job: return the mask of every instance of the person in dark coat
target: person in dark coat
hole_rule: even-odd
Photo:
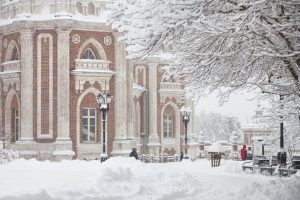
[[[180,154],[180,161],[182,161],[184,155],[182,151]]]
[[[137,149],[135,148],[133,148],[131,153],[130,153],[129,157],[135,157],[136,160],[138,160],[138,156]]]
[[[241,158],[243,161],[246,160],[246,155],[247,153],[246,146],[244,143],[243,147],[240,152],[241,154]]]

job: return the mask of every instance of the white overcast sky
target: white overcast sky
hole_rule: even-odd
[[[230,97],[229,101],[220,106],[218,97],[216,92],[211,94],[204,97],[201,97],[196,106],[196,112],[203,110],[207,112],[213,111],[214,112],[221,113],[226,115],[235,116],[240,120],[242,126],[244,126],[248,123],[251,123],[251,118],[255,113],[255,111],[257,107],[257,98],[254,97],[258,96],[252,92],[242,92],[234,94]]]

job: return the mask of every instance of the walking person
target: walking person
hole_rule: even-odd
[[[182,151],[180,154],[180,161],[182,161],[184,155]]]
[[[240,152],[241,154],[241,158],[243,161],[246,160],[246,155],[247,153],[246,146],[244,143],[243,147]]]
[[[131,153],[130,153],[129,157],[135,157],[136,160],[138,160],[138,156],[137,149],[135,148],[133,148]]]

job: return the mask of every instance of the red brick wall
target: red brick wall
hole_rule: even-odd
[[[55,30],[38,30],[33,33],[33,135],[36,142],[41,143],[52,143],[56,140],[57,134],[57,34]],[[53,139],[38,139],[37,136],[37,41],[38,36],[42,33],[48,33],[52,35],[53,41],[53,101]],[[44,43],[42,39],[41,66],[41,75],[42,73],[41,81],[41,85],[42,97],[41,101],[42,115],[42,133],[48,133],[49,131],[49,89],[49,41],[44,41]]]
[[[75,58],[76,60],[79,49],[82,45],[87,39],[92,38],[96,39],[103,47],[107,56],[107,60],[111,61],[110,68],[111,70],[115,71],[115,60],[114,37],[111,33],[105,32],[89,31],[77,30],[73,30],[70,34],[70,71],[75,70]],[[71,139],[73,143],[73,149],[77,154],[76,150],[77,146],[76,142],[76,107],[78,99],[80,95],[75,89],[75,77],[72,75],[70,75],[70,129]],[[114,98],[113,98],[110,106],[110,110],[108,113],[108,124],[107,128],[108,134],[107,142],[108,154],[110,154],[112,150],[113,138],[114,140],[115,126],[114,117],[115,107]],[[109,81],[110,88],[109,88],[112,95],[114,96],[115,88],[114,77],[112,77],[110,83]],[[104,37],[109,35],[112,39],[112,45],[104,45]],[[76,34],[80,35],[80,43],[76,44],[72,42],[72,36]],[[101,89],[99,83],[96,83],[92,86],[98,89]],[[91,86],[91,83],[84,86],[86,88]],[[94,48],[92,45],[88,45],[89,47]],[[106,88],[101,88],[104,89]],[[91,98],[93,97],[88,97]]]
[[[45,134],[49,133],[49,90],[52,88],[49,88],[49,52],[50,54],[49,49],[50,42],[49,44],[49,39],[42,39],[41,44],[41,92],[41,134]]]
[[[11,141],[14,142],[16,141],[15,134],[16,136],[15,121],[15,115],[14,111],[17,110],[18,110],[18,103],[16,95],[14,95],[12,99],[11,104],[10,111],[11,109]]]

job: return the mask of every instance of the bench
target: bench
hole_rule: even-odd
[[[262,155],[257,155],[253,157],[253,161],[247,161],[243,163],[242,167],[243,171],[246,171],[248,169],[252,171],[252,172],[256,169],[258,169],[260,172],[265,171],[269,171],[270,174],[273,173],[273,169],[271,168],[270,168],[269,164],[270,160],[268,159],[266,159],[266,157]]]
[[[293,156],[291,159],[291,163],[286,165],[286,166],[279,167],[278,172],[280,177],[284,176],[285,177],[290,177],[292,175],[296,174],[300,169],[300,156]]]

